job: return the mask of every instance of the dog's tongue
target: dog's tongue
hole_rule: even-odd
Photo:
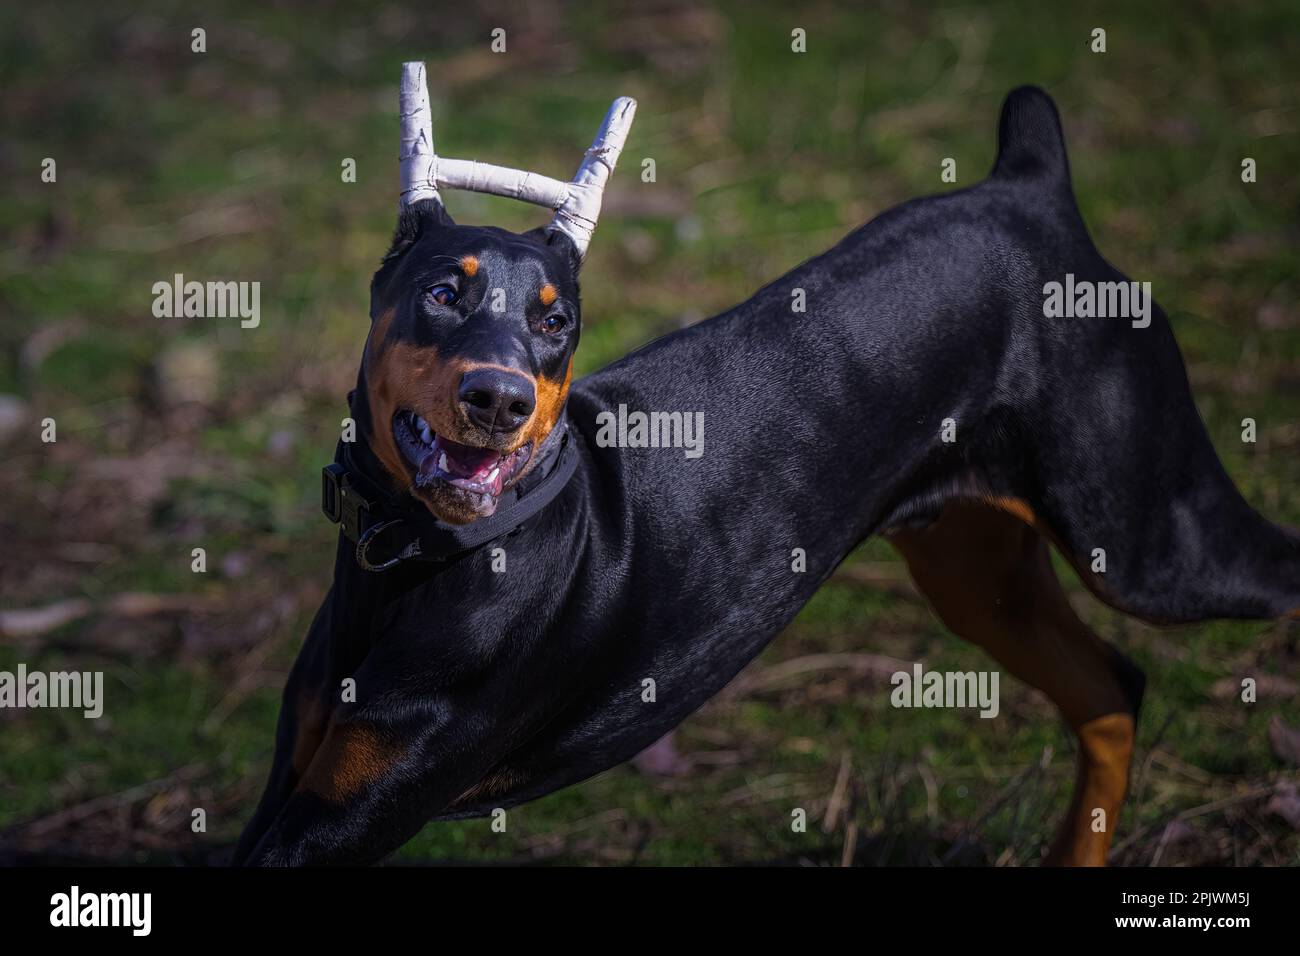
[[[440,436],[436,436],[430,461],[426,461],[425,465],[444,468],[447,473],[454,477],[483,481],[500,462],[501,454],[489,449],[477,448],[449,441]],[[441,461],[445,455],[445,464]]]

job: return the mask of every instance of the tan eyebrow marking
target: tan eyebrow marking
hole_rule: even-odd
[[[479,263],[477,257],[470,255],[465,255],[459,261],[459,265],[462,271],[466,276],[471,278],[475,276],[479,267]]]
[[[539,298],[544,307],[552,304],[558,296],[558,292],[552,284],[547,284],[542,286],[539,292]]]

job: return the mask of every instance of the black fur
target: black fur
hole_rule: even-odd
[[[1006,99],[995,170],[978,186],[895,207],[726,313],[661,339],[573,386],[566,409],[581,463],[571,484],[528,531],[507,540],[508,573],[491,573],[486,547],[440,568],[413,564],[380,576],[357,569],[346,541],[338,549],[334,582],[289,679],[271,783],[237,853],[237,861],[264,864],[367,862],[381,860],[431,820],[483,814],[541,796],[622,762],[665,734],[727,683],[786,625],[849,551],[870,535],[931,518],[945,499],[991,493],[1028,501],[1096,593],[1118,608],[1155,622],[1276,617],[1300,608],[1300,538],[1269,523],[1242,499],[1221,466],[1195,409],[1171,327],[1158,307],[1145,330],[1122,319],[1044,319],[1043,286],[1069,273],[1094,282],[1125,279],[1095,250],[1074,201],[1056,108],[1042,91],[1023,87]],[[335,724],[365,728],[398,747],[402,757],[357,794],[338,804],[296,787],[287,757],[298,734],[294,704],[304,692],[329,702]],[[680,450],[597,448],[595,416],[622,404],[632,409],[705,412],[705,454],[691,461]],[[334,703],[344,677],[357,680],[357,704]],[[491,774],[499,788],[477,797],[461,796]],[[1091,551],[1106,550],[1106,574],[1089,572]],[[791,292],[806,290],[807,314],[792,313]],[[807,551],[807,573],[791,572],[794,548]],[[955,444],[939,439],[946,417],[958,423]],[[657,703],[641,700],[646,678],[655,680]],[[404,267],[401,226],[392,266]]]

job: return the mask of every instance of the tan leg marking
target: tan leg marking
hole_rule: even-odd
[[[299,786],[333,802],[340,802],[375,783],[390,771],[404,753],[404,748],[384,739],[374,729],[361,725],[342,725],[331,722],[324,738]]]
[[[326,717],[320,704],[312,695],[304,693],[299,697],[296,715],[297,724],[290,764],[295,779],[301,779],[308,768],[324,737]]]
[[[926,529],[898,531],[889,538],[906,559],[914,579],[948,629],[984,648],[1015,676],[1043,692],[1056,705],[1079,740],[1080,757],[1075,794],[1048,857],[1048,863],[1103,864],[1126,787],[1134,733],[1131,703],[1117,670],[1112,650],[1075,615],[1051,566],[1047,542],[1025,522],[1034,512],[1015,498],[996,502],[959,501],[947,504],[938,521]],[[1105,810],[1105,832],[1092,833],[1093,810]]]
[[[1112,832],[1126,792],[1135,736],[1135,722],[1129,714],[1109,714],[1091,720],[1076,728],[1080,747],[1080,757],[1075,789],[1069,809],[1046,860],[1049,865],[1104,866]],[[1094,832],[1097,810],[1103,811],[1105,832]]]

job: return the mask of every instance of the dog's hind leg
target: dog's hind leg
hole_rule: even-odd
[[[1034,504],[1041,524],[1095,595],[1119,610],[1157,624],[1189,623],[1214,618],[1266,619],[1300,614],[1300,532],[1273,524],[1247,504],[1222,466],[1195,405],[1173,329],[1145,283],[1132,282],[1097,252],[1074,201],[1060,120],[1051,99],[1039,89],[1021,88],[1007,96],[1000,123],[998,160],[986,188],[990,196],[1001,195],[1011,210],[1036,209],[1038,226],[1025,229],[1025,236],[1041,234],[1019,252],[1038,273],[1009,302],[1017,331],[1003,357],[996,404],[1011,413],[998,419],[999,447],[979,449],[988,464],[1014,469],[1008,480],[984,488],[1013,489]],[[1043,293],[1065,281],[1107,300],[1096,318],[1049,318]]]
[[[1036,469],[1025,496],[1034,502],[1044,529],[1092,591],[1112,607],[1155,624],[1190,623],[1215,618],[1270,619],[1300,612],[1300,534],[1271,522],[1247,504],[1221,464],[1194,405],[1176,345],[1162,315],[1158,317],[1139,344],[1104,351],[1095,369],[1067,388],[1046,397],[1031,430]]]
[[[1075,615],[1053,570],[1046,541],[1020,517],[1032,520],[1032,513],[1014,501],[1006,504],[1013,514],[982,502],[958,500],[947,503],[938,520],[925,529],[894,532],[888,537],[905,558],[914,579],[948,629],[986,649],[1004,668],[1044,693],[1055,704],[1078,739],[1078,773],[1072,801],[1047,856],[1048,864],[1103,866],[1126,788],[1144,679],[1139,669],[1095,634]]]

